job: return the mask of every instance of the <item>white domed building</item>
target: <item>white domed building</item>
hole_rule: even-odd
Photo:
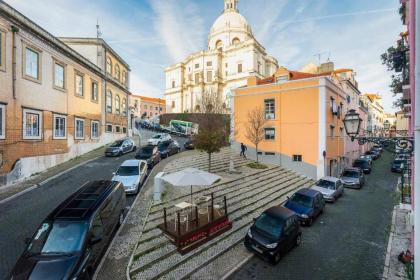
[[[224,0],[224,11],[213,24],[208,39],[208,49],[190,55],[183,61],[165,68],[166,82],[165,96],[168,112],[178,113],[187,112],[199,112],[201,96],[206,93],[217,93],[228,106],[227,96],[231,89],[246,85],[248,76],[255,76],[262,78],[271,76],[278,68],[277,60],[267,54],[265,49],[255,38],[247,21],[238,11],[238,0]]]

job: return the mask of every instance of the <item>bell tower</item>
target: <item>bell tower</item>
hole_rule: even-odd
[[[224,12],[238,12],[238,7],[237,9],[238,1],[239,0],[224,0]]]

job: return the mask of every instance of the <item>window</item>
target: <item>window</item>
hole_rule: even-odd
[[[302,160],[302,155],[293,155],[293,161],[297,162],[301,162]]]
[[[206,65],[209,67],[213,66],[212,65],[212,61],[207,61]]]
[[[118,64],[116,64],[115,69],[115,77],[119,82],[121,78],[120,73],[120,69]]]
[[[5,70],[5,33],[0,30],[0,70],[6,71]]]
[[[331,125],[330,126],[330,136],[331,138],[334,137],[334,132],[335,126]]]
[[[127,81],[127,73],[124,69],[122,72],[122,84],[126,85]]]
[[[40,53],[31,48],[27,47],[25,49],[25,56],[24,60],[25,64],[24,70],[25,68],[25,76],[31,79],[37,80],[39,81],[41,80],[40,69],[41,64],[40,63]]]
[[[54,114],[53,119],[54,120],[53,127],[53,139],[65,139],[66,137],[66,116],[62,115]]]
[[[208,83],[212,82],[212,71],[207,71],[207,82],[210,82]]]
[[[162,107],[161,108],[160,106],[159,111],[162,112]]]
[[[115,131],[116,133],[120,133],[120,126],[115,126]]]
[[[199,68],[199,64],[195,64],[195,69],[198,69]]]
[[[155,107],[155,110],[158,111],[158,107]]]
[[[238,67],[238,71],[236,72],[241,73],[242,73],[243,69],[242,70],[243,66],[242,68],[242,63],[239,63],[237,69]]]
[[[97,121],[91,121],[91,138],[94,139],[98,139],[99,137],[99,122]],[[112,127],[111,128],[112,130]]]
[[[267,99],[269,100],[264,100],[265,108],[265,119],[269,120],[270,119],[275,119],[275,100],[273,99]]]
[[[65,89],[65,69],[64,65],[56,62],[54,64],[54,87],[60,89]]]
[[[127,114],[126,107],[126,98],[123,98],[122,103],[122,114],[125,115]]]
[[[221,50],[223,46],[223,44],[221,40],[218,40],[215,45],[216,49]]]
[[[106,95],[106,112],[108,113],[112,113],[112,92],[110,91],[108,91]]]
[[[106,72],[110,74],[112,74],[112,64],[111,59],[112,58],[108,57],[106,59]]]
[[[175,81],[172,81],[172,88],[175,88],[176,84],[175,85]]]
[[[195,83],[197,86],[200,82],[200,75],[201,74],[197,73],[195,75]]]
[[[172,101],[172,103],[171,107],[174,108],[175,108],[175,101]]]
[[[265,128],[265,140],[275,140],[275,128]]]
[[[92,82],[91,85],[91,100],[95,102],[98,102],[98,83],[96,82]]]
[[[23,112],[23,139],[41,139],[42,137],[41,133],[42,123],[42,112],[40,111],[32,110],[28,109],[24,109]]]
[[[106,127],[106,132],[112,132],[112,124],[107,124]]]
[[[275,153],[273,152],[265,152],[265,155],[271,156],[275,156]]]
[[[127,131],[126,127],[124,127],[123,126],[122,131],[124,134],[128,132]]]
[[[147,105],[144,105],[144,109],[147,110]]]
[[[116,114],[120,114],[120,98],[117,94],[115,97],[115,112]]]
[[[0,139],[5,139],[5,123],[6,123],[5,119],[6,113],[5,115],[6,105],[2,104],[0,104]]]
[[[276,81],[278,82],[276,83],[280,83],[279,84],[287,82],[289,80],[289,76],[287,75],[283,75],[278,77],[277,77]]]
[[[234,38],[232,41],[232,45],[234,45],[235,46],[240,44],[240,39],[238,38]]]
[[[76,96],[83,97],[84,94],[83,77],[81,74],[77,73],[75,75],[75,92]]]
[[[75,118],[75,139],[83,139],[85,138],[84,125],[85,121],[83,120],[85,119]]]

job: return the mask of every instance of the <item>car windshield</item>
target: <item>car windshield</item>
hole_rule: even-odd
[[[400,165],[405,162],[402,160],[394,160],[394,164],[396,165]]]
[[[170,142],[166,142],[159,144],[158,148],[160,150],[158,151],[163,151],[167,149],[170,144]]]
[[[280,236],[282,232],[284,222],[282,219],[274,217],[266,213],[262,213],[256,220],[254,225],[258,230],[263,232],[276,238],[280,237]]]
[[[121,139],[120,141],[116,141],[111,144],[110,147],[120,147],[122,145],[123,141]]]
[[[158,134],[158,135],[153,136],[152,139],[160,139],[162,136]]]
[[[53,223],[43,223],[42,225],[28,247],[29,254],[44,255],[72,254],[81,250],[83,246],[87,226],[83,223],[67,222],[57,222]]]
[[[116,173],[117,175],[122,176],[132,176],[139,175],[139,170],[138,166],[121,166]]]
[[[357,171],[348,170],[344,171],[342,176],[345,177],[358,178],[359,176],[359,172]]]
[[[140,159],[147,159],[151,157],[152,156],[153,148],[154,147],[145,147],[141,148],[138,155],[139,155]]]
[[[299,193],[295,193],[290,200],[294,202],[302,205],[309,208],[310,207],[312,207],[312,198],[309,196],[304,195]]]
[[[320,180],[316,183],[316,187],[317,186],[333,190],[337,189],[336,188],[335,183],[330,181],[321,179],[322,180]]]
[[[358,161],[356,160],[353,165],[357,167],[366,167],[368,166],[368,162],[366,161]]]

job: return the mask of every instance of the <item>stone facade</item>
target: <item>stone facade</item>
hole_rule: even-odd
[[[200,111],[200,101],[203,93],[217,94],[226,105],[226,108],[230,105],[226,96],[234,89],[246,85],[248,76],[264,78],[273,74],[279,66],[276,59],[268,55],[264,47],[255,39],[250,26],[242,15],[238,13],[237,1],[225,0],[225,9],[212,26],[208,40],[208,49],[190,55],[183,61],[170,66],[165,69],[166,80],[165,95],[168,112],[172,113],[193,112]]]

